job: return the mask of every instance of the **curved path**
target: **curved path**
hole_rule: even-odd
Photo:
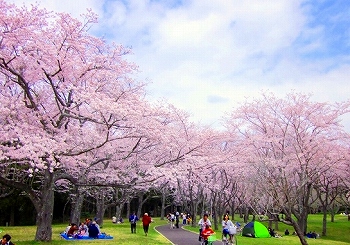
[[[165,237],[174,245],[199,245],[200,243],[198,240],[198,234],[191,232],[181,228],[176,228],[172,229],[171,230],[170,225],[161,225],[163,226],[159,226],[155,227],[155,230],[162,234]],[[220,245],[223,243],[219,241],[217,241],[212,244],[216,245]]]

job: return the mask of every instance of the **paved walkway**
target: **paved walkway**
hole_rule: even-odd
[[[182,229],[181,227],[179,228],[170,229],[170,225],[165,225],[161,226],[155,227],[156,230],[164,236],[175,245],[199,245],[200,243],[198,240],[198,234]],[[212,244],[216,245],[221,245],[222,243],[221,241],[217,241]],[[220,236],[221,238],[221,233]]]

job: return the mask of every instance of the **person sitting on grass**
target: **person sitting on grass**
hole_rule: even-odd
[[[95,222],[91,222],[88,227],[88,231],[90,239],[91,238],[98,238],[99,233],[99,229],[96,225]]]
[[[88,229],[87,225],[83,222],[82,221],[79,227],[78,233],[80,236],[84,236],[88,237],[89,236]]]
[[[215,233],[209,225],[206,225],[203,231],[202,230],[202,234],[201,234],[203,238],[206,245],[208,244],[208,237]]]
[[[306,235],[307,238],[311,238],[316,239],[320,236],[314,231],[312,232],[308,232]]]
[[[77,232],[79,229],[77,225],[73,223],[72,223],[70,228],[67,233],[67,236],[70,237],[74,237],[77,233]]]
[[[5,234],[2,239],[1,241],[1,245],[16,245],[9,240],[11,240],[11,236],[9,234]]]

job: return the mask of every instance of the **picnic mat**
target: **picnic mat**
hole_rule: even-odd
[[[66,236],[68,235],[63,233],[59,235],[61,236],[61,237],[66,240],[84,240],[101,239],[113,239],[113,237],[109,235],[103,234],[98,235],[98,236],[99,237],[95,238],[84,236],[80,236],[78,235],[73,237],[69,236]]]

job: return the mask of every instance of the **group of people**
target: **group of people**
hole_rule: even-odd
[[[179,228],[180,219],[182,219],[182,225],[191,224],[192,220],[191,215],[189,214],[184,213],[180,213],[177,211],[173,213],[169,213],[167,216],[167,220],[168,220],[170,224],[170,228]]]
[[[96,221],[91,219],[86,219],[85,222],[82,222],[78,225],[74,223],[69,224],[66,229],[65,232],[66,233],[68,237],[76,238],[87,237],[94,238],[98,238],[98,237],[101,233],[100,227]]]
[[[118,220],[117,217],[113,216],[112,219],[112,223],[115,224],[119,224],[124,223],[124,221],[122,217],[121,216]]]
[[[271,237],[272,237],[278,238],[283,237],[281,236],[273,229],[269,227],[268,230]],[[288,228],[285,232],[285,235],[289,235],[289,233]]]
[[[141,221],[142,221],[143,229],[146,237],[148,235],[149,227],[149,226],[153,221],[149,214],[148,213],[144,213],[144,214]],[[136,225],[138,220],[139,222],[139,219],[135,212],[134,212],[129,216],[129,220],[131,227],[131,233],[136,233]]]
[[[207,245],[208,243],[208,238],[215,233],[213,229],[211,227],[211,222],[208,217],[208,214],[204,214],[202,219],[200,219],[198,223],[199,227],[199,241],[202,241],[203,238],[205,244]],[[222,224],[222,239],[227,241],[231,243],[233,242],[234,235],[236,234],[237,230],[237,228],[235,224],[229,219],[229,215],[225,214],[223,217]]]

